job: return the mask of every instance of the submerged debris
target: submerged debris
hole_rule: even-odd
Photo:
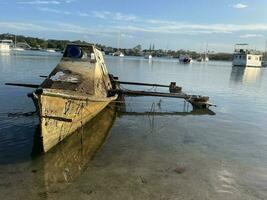
[[[147,181],[144,177],[140,176],[140,179],[142,183],[146,184],[147,182]]]
[[[185,172],[186,170],[187,169],[183,166],[179,166],[179,164],[174,170],[176,173],[181,174]]]

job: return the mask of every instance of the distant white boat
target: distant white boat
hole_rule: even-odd
[[[0,40],[0,50],[1,54],[3,51],[3,53],[10,52],[10,46],[12,45],[13,41],[11,40]]]
[[[208,62],[209,61],[208,50],[208,44],[207,43],[206,48],[205,52],[201,55],[200,53],[200,57],[196,59],[198,62]]]
[[[46,49],[47,52],[51,53],[55,53],[56,52],[55,49]]]
[[[209,59],[208,55],[205,55],[204,61],[207,62],[209,61]]]
[[[207,62],[209,61],[208,50],[208,42],[206,45],[206,48],[204,56],[204,61]]]
[[[250,67],[262,67],[262,53],[258,51],[252,50],[250,50],[246,48],[243,47],[249,45],[247,44],[236,44],[235,47],[235,49],[233,57],[233,63],[232,61],[233,66]],[[243,46],[242,47],[242,48],[239,47]]]
[[[143,58],[147,59],[152,60],[153,57],[150,53],[149,55],[145,55],[145,57]]]
[[[115,56],[124,57],[124,54],[119,50],[120,48],[121,34],[121,32],[119,32],[117,44],[117,48],[118,50],[111,55]]]
[[[197,62],[208,62],[209,61],[209,57],[206,55],[205,54],[204,58],[201,56],[195,60],[199,61]]]
[[[24,51],[26,50],[20,47],[15,47],[11,49],[14,51]]]
[[[205,61],[204,60],[203,57],[200,56],[200,57],[196,59],[196,61],[201,62]]]
[[[192,62],[192,58],[190,56],[186,55],[180,55],[179,60],[179,62],[184,64],[188,64]]]
[[[112,54],[114,56],[124,57],[124,54],[120,51],[118,51]]]
[[[23,51],[26,50],[22,48],[17,46],[17,42],[16,35],[13,37],[15,38],[14,47],[13,45],[12,51]],[[12,41],[12,43],[13,43],[13,42]]]

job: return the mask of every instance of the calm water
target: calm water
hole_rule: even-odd
[[[217,115],[204,114],[191,112],[193,108],[185,106],[182,100],[143,97],[135,98],[126,98],[125,106],[119,105],[120,109],[127,112],[116,112],[113,105],[107,108],[81,130],[75,133],[45,155],[37,155],[38,143],[33,135],[38,134],[38,119],[36,115],[32,116],[16,115],[34,110],[33,102],[26,95],[32,89],[4,86],[5,82],[39,83],[43,80],[38,75],[46,75],[53,69],[60,59],[60,55],[24,51],[21,55],[0,55],[0,199],[243,199],[267,199],[267,91],[267,69],[244,68],[233,68],[229,62],[194,63],[190,65],[184,65],[178,64],[177,60],[161,59],[154,59],[151,64],[146,59],[129,57],[122,58],[112,57],[105,58],[110,72],[126,81],[134,81],[153,82],[167,84],[171,81],[175,81],[182,86],[185,92],[210,96],[211,102],[219,106],[212,109]],[[150,111],[154,104],[156,115],[147,115],[144,111]],[[176,168],[184,168],[184,172],[180,174],[175,171]]]

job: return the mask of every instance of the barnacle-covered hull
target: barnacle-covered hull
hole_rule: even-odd
[[[93,46],[68,45],[61,61],[42,84],[40,88],[36,90],[33,94],[34,101],[39,113],[40,120],[41,134],[43,146],[43,151],[46,152],[76,130],[80,128],[89,121],[107,106],[111,101],[115,100],[118,96],[109,96],[109,91],[112,86],[101,52]],[[81,51],[80,57],[70,51],[72,50]]]

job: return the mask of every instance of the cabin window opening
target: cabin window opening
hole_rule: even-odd
[[[262,57],[259,57],[260,62],[262,59]]]
[[[242,59],[242,56],[240,54],[239,59]]]
[[[251,60],[251,56],[248,56],[248,60]]]
[[[255,60],[258,60],[258,57],[255,57]]]
[[[73,58],[81,58],[83,55],[83,53],[80,47],[72,45],[70,46],[68,46],[64,56],[66,57]]]

